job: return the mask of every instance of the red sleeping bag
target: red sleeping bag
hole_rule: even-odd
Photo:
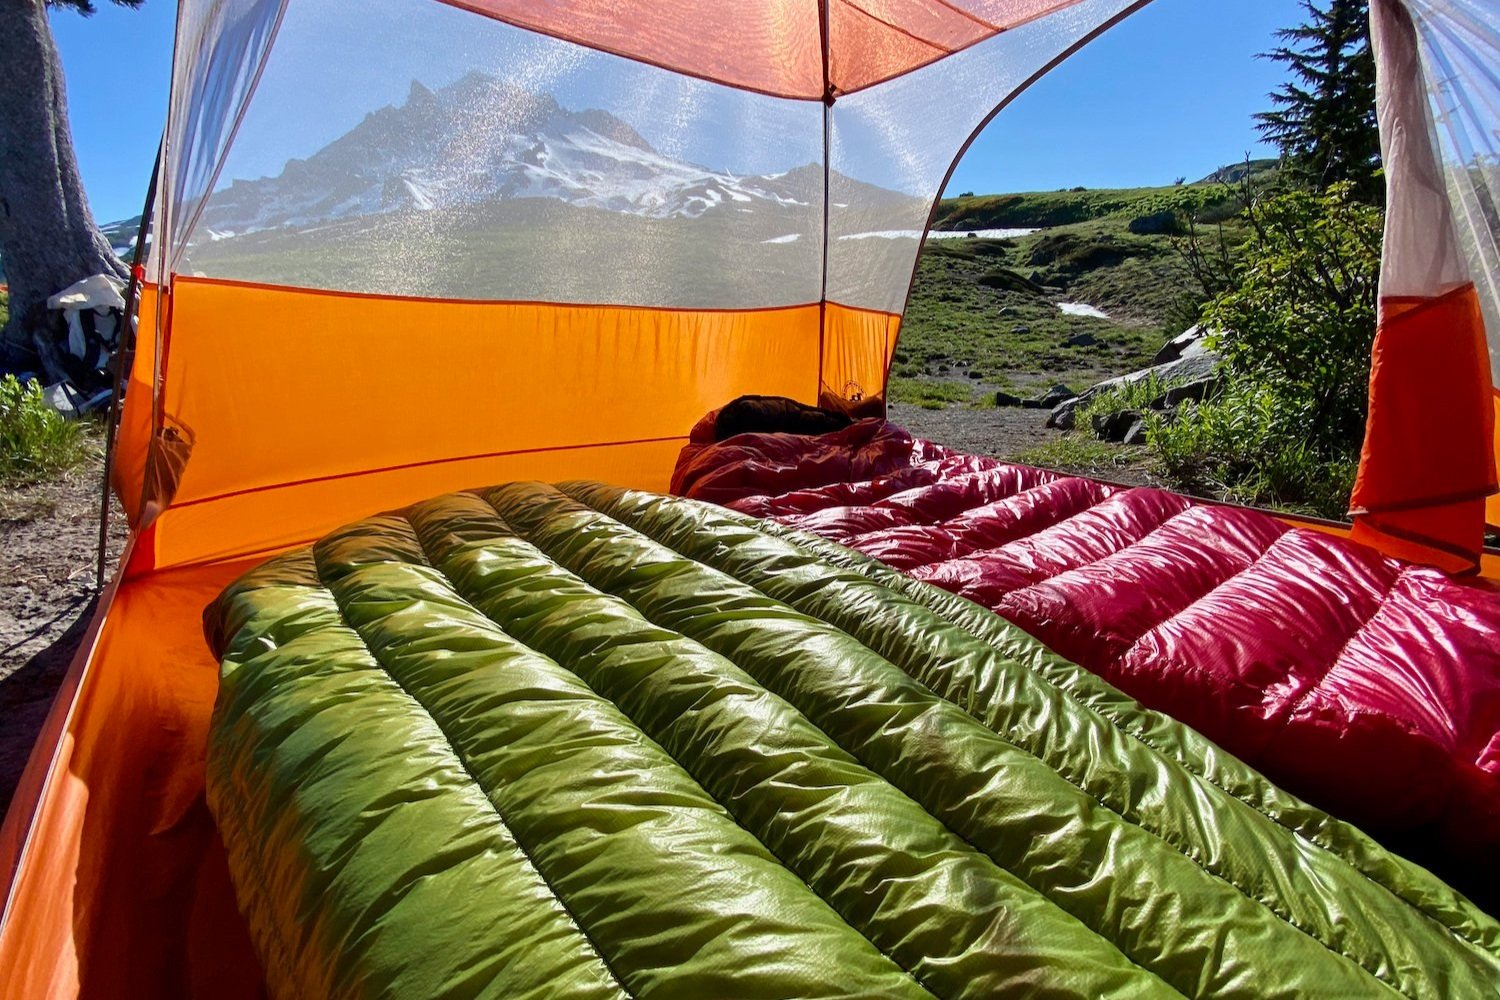
[[[1204,503],[1151,488],[1126,488],[953,452],[880,420],[866,420],[820,437],[747,433],[714,444],[711,415],[697,428],[674,473],[673,491],[822,535],[991,609],[1147,705],[1190,724],[1283,786],[1413,853],[1480,897],[1493,898],[1500,837],[1500,592],[1483,582],[1460,583],[1433,569],[1403,563],[1338,537],[1294,527],[1261,512]]]

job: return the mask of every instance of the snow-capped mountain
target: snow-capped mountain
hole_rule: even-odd
[[[193,239],[200,243],[279,228],[299,229],[363,216],[454,208],[519,198],[541,198],[655,219],[692,218],[734,210],[791,214],[807,213],[822,195],[822,174],[814,163],[774,175],[738,176],[674,159],[657,151],[628,124],[605,110],[566,110],[550,95],[530,93],[476,71],[435,92],[414,81],[405,103],[371,112],[358,126],[305,160],[291,160],[277,177],[234,182],[211,196]]]

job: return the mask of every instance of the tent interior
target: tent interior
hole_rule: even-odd
[[[132,530],[125,557],[43,732],[0,835],[0,976],[6,996],[260,996],[264,987],[203,795],[205,738],[219,680],[200,617],[221,590],[250,566],[359,517],[476,484],[584,478],[662,493],[690,429],[703,414],[741,394],[771,394],[861,414],[879,413],[921,242],[950,171],[979,130],[1019,92],[1147,0],[757,0],[753,3],[472,0],[182,0],[149,252],[138,268],[136,339],[112,475]],[[1479,567],[1486,524],[1500,525],[1495,480],[1500,344],[1498,33],[1490,0],[1375,0],[1390,198],[1382,320],[1355,536],[1395,554],[1468,571]]]

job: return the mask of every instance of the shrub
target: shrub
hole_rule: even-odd
[[[83,425],[65,419],[45,402],[41,386],[35,382],[22,383],[13,375],[5,375],[0,381],[0,484],[14,485],[35,482],[76,467],[89,452]]]
[[[1146,412],[1154,402],[1181,383],[1180,379],[1164,378],[1153,372],[1143,378],[1121,384],[1091,397],[1075,410],[1076,424],[1079,428],[1089,428],[1095,415],[1107,416],[1124,411]]]
[[[1284,403],[1274,392],[1250,383],[1233,383],[1218,399],[1202,404],[1187,403],[1174,412],[1146,414],[1147,440],[1165,474],[1178,485],[1233,502],[1269,506],[1299,513],[1335,518],[1344,517],[1358,464],[1358,447],[1329,453],[1298,437],[1286,418]]]
[[[1203,308],[1202,320],[1213,329],[1232,331],[1216,338],[1227,380],[1225,391],[1210,404],[1182,408],[1174,419],[1154,418],[1148,422],[1148,440],[1169,473],[1187,485],[1210,488],[1240,502],[1271,504],[1332,517],[1344,516],[1364,431],[1371,349],[1375,328],[1382,217],[1380,209],[1358,202],[1350,185],[1338,185],[1321,194],[1295,190],[1251,201],[1244,216],[1252,234],[1235,255],[1230,285]]]

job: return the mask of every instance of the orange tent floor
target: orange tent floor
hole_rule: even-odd
[[[223,850],[203,796],[204,751],[218,674],[201,632],[200,612],[223,588],[256,560],[163,571],[127,580],[106,597],[42,731],[0,833],[0,876],[8,886],[0,931],[0,997],[211,997],[221,1000],[264,995],[263,978],[233,896]]]

